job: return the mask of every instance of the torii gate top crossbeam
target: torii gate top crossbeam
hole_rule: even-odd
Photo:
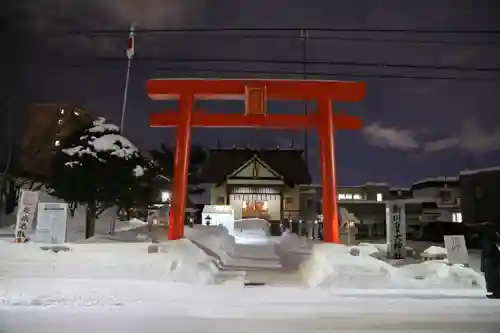
[[[240,79],[236,80],[232,79],[152,79],[147,81],[147,89],[149,97],[154,100],[166,100],[179,99],[180,95],[192,94],[197,99],[215,99],[236,100],[244,98],[245,88],[249,86],[254,87],[266,87],[266,92],[268,100],[317,100],[327,98],[334,101],[343,102],[356,102],[362,100],[365,94],[365,83],[359,82],[330,81],[314,80],[294,80]]]

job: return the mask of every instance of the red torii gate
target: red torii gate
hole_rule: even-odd
[[[362,126],[360,117],[332,113],[332,102],[357,102],[364,98],[366,84],[357,82],[299,80],[219,79],[153,79],[147,81],[148,96],[154,100],[179,100],[179,112],[167,110],[163,113],[150,115],[149,122],[151,127],[177,127],[172,198],[172,206],[169,226],[168,239],[175,240],[183,237],[187,190],[187,184],[191,134],[191,127],[223,127],[288,129],[317,128],[319,132],[323,206],[324,242],[339,242],[339,229],[336,186],[334,144],[334,130],[339,129],[357,130]],[[209,114],[194,109],[194,103],[197,99],[204,100],[208,99],[231,100],[245,99],[245,114]],[[266,115],[266,104],[268,100],[281,100],[316,101],[317,111],[299,115],[283,114]]]

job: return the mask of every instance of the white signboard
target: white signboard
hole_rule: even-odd
[[[36,232],[34,239],[36,242],[54,244],[63,244],[66,240],[66,229],[68,213],[68,203],[39,203],[38,208]]]
[[[34,215],[35,215],[38,201],[39,197],[39,192],[37,191],[21,190],[20,198],[18,203],[18,207],[16,220],[15,235],[15,242],[19,243],[23,243],[29,240],[29,238],[32,232]]]
[[[232,236],[234,229],[234,210],[232,206],[226,205],[205,205],[202,212],[202,224],[206,226],[216,226],[221,225],[225,227]]]
[[[450,235],[448,236],[444,236],[445,247],[447,252],[447,258],[449,263],[454,264],[469,264],[469,257],[464,235]]]
[[[405,203],[403,202],[393,201],[386,204],[386,225],[387,247],[387,254],[390,258],[401,259],[406,256],[406,224]]]

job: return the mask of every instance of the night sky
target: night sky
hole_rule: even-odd
[[[459,33],[453,34],[366,32],[310,32],[307,47],[307,61],[343,62],[344,65],[307,65],[308,78],[363,81],[368,84],[366,99],[360,103],[335,105],[347,113],[363,116],[363,132],[340,132],[336,137],[337,174],[340,184],[353,185],[368,181],[386,181],[394,185],[410,185],[412,181],[427,177],[456,175],[459,170],[500,165],[500,33]],[[355,1],[243,0],[192,1],[188,0],[26,0],[18,1],[8,0],[8,9],[3,12],[8,29],[2,45],[10,44],[11,52],[4,53],[2,87],[10,107],[1,107],[4,118],[8,109],[17,116],[24,106],[33,102],[71,103],[81,105],[96,115],[102,115],[119,124],[126,68],[125,49],[128,25],[134,21],[139,29],[206,28],[323,28],[469,30],[500,30],[500,0]],[[136,59],[132,65],[128,110],[125,123],[125,135],[141,148],[155,148],[163,141],[173,145],[174,131],[170,129],[148,129],[147,113],[160,111],[167,104],[148,100],[145,85],[146,79],[162,77],[240,77],[297,78],[301,75],[269,73],[275,71],[302,73],[303,64],[182,62],[177,60],[213,58],[232,59],[303,60],[303,42],[297,38],[239,38],[217,34],[202,36],[188,33],[173,35],[139,32],[136,38]],[[304,133],[292,131],[195,129],[193,141],[214,148],[219,140],[222,146],[283,147],[304,148]],[[309,133],[309,163],[315,182],[319,182],[317,135]],[[210,102],[202,106],[212,112],[242,112],[242,102]],[[461,69],[435,69],[345,65],[344,62],[404,64],[435,67],[449,66]],[[270,112],[303,112],[304,105],[299,103],[270,103]],[[297,36],[297,32],[254,31],[239,34]],[[69,31],[124,30],[114,34],[68,34]],[[391,76],[452,77],[461,79],[448,80],[380,77]],[[198,68],[224,70],[218,73],[192,71]],[[466,68],[487,68],[491,70],[471,71]],[[344,75],[319,75],[326,72]],[[237,73],[238,69],[255,73]],[[367,77],[350,76],[362,73]],[[313,39],[328,36],[333,39]]]

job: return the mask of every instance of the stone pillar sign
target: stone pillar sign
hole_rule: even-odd
[[[391,201],[386,204],[386,225],[387,247],[387,257],[395,259],[401,259],[406,257],[406,221],[405,206],[404,202],[396,201]]]

